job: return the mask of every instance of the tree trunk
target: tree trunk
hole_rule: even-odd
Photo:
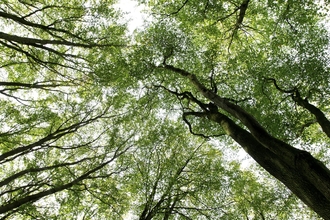
[[[222,126],[228,135],[232,137],[252,158],[268,172],[284,184],[300,199],[322,217],[325,219],[330,219],[330,201],[327,197],[328,188],[323,191],[308,179],[314,178],[319,179],[315,174],[319,171],[323,174],[324,170],[328,171],[326,167],[320,162],[311,156],[308,152],[299,150],[300,152],[296,154],[297,160],[297,164],[295,168],[288,165],[286,159],[280,155],[277,155],[262,145],[248,132],[220,113],[213,113],[208,117]],[[316,169],[316,172],[312,171],[308,172],[308,169]],[[323,169],[319,170],[319,165]],[[302,157],[307,157],[301,160]],[[330,181],[329,177],[328,182]]]
[[[230,102],[226,99],[219,96],[201,84],[195,75],[186,71],[164,63],[164,68],[177,73],[186,78],[192,83],[203,96],[212,102],[224,111],[228,113],[233,117],[239,120],[251,132],[249,132],[237,125],[228,117],[218,112],[210,112],[208,118],[213,121],[217,122],[237,143],[241,145],[248,154],[259,164],[272,175],[284,184],[298,197],[306,204],[322,217],[330,220],[330,171],[324,164],[305,151],[297,149],[290,145],[270,135],[258,122],[255,118],[239,106]]]

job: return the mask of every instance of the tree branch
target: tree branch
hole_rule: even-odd
[[[271,81],[272,81],[274,85],[277,90],[283,93],[287,93],[291,94],[292,100],[294,101],[300,106],[304,108],[314,115],[318,123],[321,127],[324,133],[330,138],[330,122],[326,117],[324,113],[318,108],[312,104],[310,104],[307,98],[303,99],[300,94],[298,89],[296,87],[290,90],[286,90],[279,87],[275,79],[273,78],[266,78],[266,80]]]

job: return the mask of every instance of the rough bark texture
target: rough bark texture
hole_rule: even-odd
[[[302,151],[296,157],[302,157],[306,156],[311,160],[311,164],[307,164],[306,165],[306,160],[302,160],[302,164],[300,164],[295,168],[288,166],[285,160],[281,155],[277,155],[262,145],[248,132],[237,125],[227,117],[219,113],[217,114],[213,113],[209,118],[218,123],[224,128],[228,135],[232,137],[237,143],[241,145],[246,152],[261,166],[272,175],[283,183],[298,197],[322,217],[325,219],[330,219],[330,200],[326,197],[329,195],[324,195],[327,191],[324,193],[316,187],[308,180],[317,172],[305,173],[303,170],[312,168],[310,167],[304,168],[304,166],[313,166],[312,164],[321,163],[311,156],[308,152]],[[315,177],[319,180],[318,176]]]

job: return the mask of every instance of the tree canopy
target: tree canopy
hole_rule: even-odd
[[[229,219],[330,219],[330,201],[329,140],[330,136],[329,103],[330,94],[328,13],[329,5],[325,2],[307,0],[298,2],[290,0],[268,1],[156,0],[138,0],[149,17],[143,27],[139,27],[133,32],[129,30],[117,1],[111,0],[60,1],[38,0],[5,0],[0,3],[0,110],[0,219],[7,219]]]

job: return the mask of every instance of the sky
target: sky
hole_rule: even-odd
[[[143,6],[139,6],[136,1],[130,0],[119,0],[117,5],[126,15],[123,19],[128,21],[128,28],[130,32],[132,32],[137,28],[142,26],[143,25],[143,21],[146,16],[146,15],[142,13]]]

